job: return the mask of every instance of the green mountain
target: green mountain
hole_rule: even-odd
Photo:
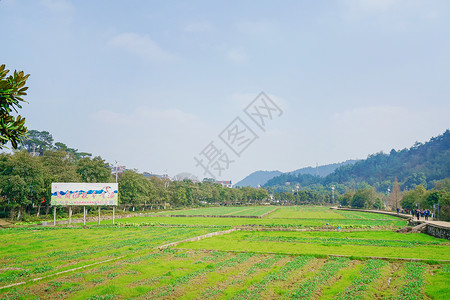
[[[355,163],[357,160],[348,160],[341,163],[337,163],[320,166],[314,167],[307,167],[295,170],[291,172],[285,173],[278,171],[257,171],[252,173],[246,177],[242,180],[235,184],[235,186],[245,186],[256,187],[266,185],[273,178],[278,178],[281,176],[288,176],[293,175],[304,174],[315,175],[324,177],[331,173],[339,167],[342,166]]]
[[[291,172],[292,173],[282,174],[267,181],[264,187],[278,187],[298,185],[303,189],[311,188],[318,189],[335,184],[354,188],[365,184],[369,184],[375,187],[379,190],[385,190],[387,187],[392,186],[392,182],[397,178],[403,188],[411,189],[420,184],[427,186],[432,187],[435,181],[450,177],[450,131],[446,130],[442,135],[432,138],[424,144],[417,142],[411,147],[407,149],[397,150],[392,149],[389,154],[381,152],[375,154],[369,155],[367,159],[358,161],[354,163],[341,166],[337,168],[327,176],[323,177]]]
[[[261,171],[261,170],[252,173],[240,181],[235,184],[235,186],[239,186],[242,187],[247,186],[254,187],[263,186],[266,182],[272,178],[280,175],[284,173],[277,171]]]

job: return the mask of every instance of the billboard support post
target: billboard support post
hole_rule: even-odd
[[[86,222],[86,208],[87,207],[83,206],[83,223],[85,226]]]
[[[98,207],[98,225],[100,225],[100,213],[101,209],[99,205]]]
[[[56,206],[54,206],[54,214],[53,212],[54,216],[54,220],[53,225],[56,226]]]
[[[69,226],[71,223],[72,209],[71,205],[70,207],[69,205]]]
[[[113,212],[112,219],[112,223],[114,226],[115,214],[115,206],[113,206]]]

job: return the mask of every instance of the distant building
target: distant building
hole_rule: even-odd
[[[230,181],[216,181],[217,184],[221,184],[223,186],[221,187],[225,187],[232,188],[233,187],[231,179]]]

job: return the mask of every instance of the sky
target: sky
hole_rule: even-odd
[[[416,141],[424,142],[450,128],[450,1],[440,0],[219,1],[137,1],[0,0],[0,64],[29,74],[27,102],[19,113],[26,117],[28,129],[49,131],[56,142],[63,142],[68,146],[140,172],[175,175],[186,171],[201,178],[208,177],[236,182],[257,170],[291,171],[299,168],[365,158],[370,154],[411,147]]]

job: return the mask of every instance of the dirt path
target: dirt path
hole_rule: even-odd
[[[13,225],[14,224],[12,224],[8,222],[4,219],[0,219],[0,227],[9,227]]]

